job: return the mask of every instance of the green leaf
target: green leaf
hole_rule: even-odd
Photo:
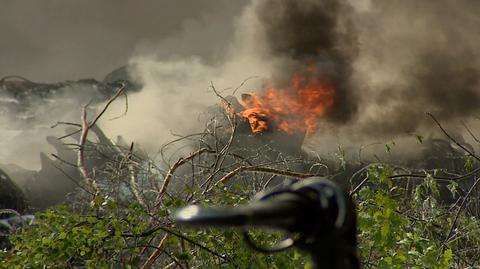
[[[58,237],[60,239],[65,239],[67,236],[68,235],[64,232],[61,232]]]
[[[385,143],[386,152],[389,153],[390,153],[391,149],[391,146],[387,143],[386,145]]]
[[[397,145],[396,144],[393,140],[385,144],[386,152],[389,153],[390,153],[393,147]]]
[[[447,185],[448,190],[450,191],[454,199],[458,193],[458,182],[456,181],[451,181],[450,184]]]
[[[466,172],[470,172],[473,170],[474,162],[474,158],[472,156],[468,156],[464,164],[464,168]]]
[[[97,222],[97,218],[92,216],[87,217],[87,222],[92,224]]]

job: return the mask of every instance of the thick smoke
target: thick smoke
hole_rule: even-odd
[[[158,44],[158,47],[141,48],[130,60],[137,68],[133,73],[144,85],[142,92],[129,96],[129,113],[124,117],[114,121],[103,120],[101,124],[110,135],[122,134],[129,140],[137,141],[155,153],[167,141],[177,138],[176,135],[185,135],[202,131],[207,120],[203,115],[207,108],[218,103],[220,99],[216,96],[211,87],[212,85],[224,95],[229,95],[244,81],[249,78],[237,92],[238,96],[243,91],[253,91],[259,88],[263,78],[269,78],[272,70],[272,60],[267,59],[267,54],[262,36],[257,31],[259,25],[258,18],[255,14],[255,5],[250,5],[239,11],[240,16],[231,18],[234,31],[232,40],[223,43],[226,52],[214,62],[205,61],[202,57],[195,56],[187,57],[163,57],[159,55],[165,43]],[[193,29],[188,29],[179,37],[167,42],[169,44],[183,45],[194,46],[198,40],[206,40],[212,43],[217,42],[215,38],[210,36],[210,24],[203,24]],[[118,103],[108,112],[112,115],[120,115],[124,108],[122,103]],[[221,23],[215,21],[210,23]]]
[[[480,23],[475,14],[480,10],[480,2],[464,0],[458,1],[353,1],[349,4],[344,1],[260,1],[257,12],[271,57],[283,60],[276,67],[276,73],[287,77],[302,64],[313,62],[318,65],[322,76],[335,82],[337,96],[328,126],[328,130],[336,130],[339,136],[354,140],[368,138],[379,139],[422,131],[432,126],[424,112],[430,112],[443,122],[450,123],[462,119],[466,120],[477,112],[480,99],[479,35]]]
[[[412,133],[426,134],[433,125],[424,112],[432,112],[442,123],[449,124],[475,116],[480,98],[479,81],[480,20],[476,17],[480,10],[480,2],[468,0],[449,1],[383,0],[310,0],[256,1],[246,2],[216,1],[206,4],[189,1],[152,1],[142,5],[124,2],[72,1],[60,10],[53,1],[36,4],[29,1],[7,1],[1,12],[0,21],[9,26],[0,29],[4,46],[0,73],[25,75],[36,81],[74,79],[94,76],[99,78],[128,60],[138,67],[132,75],[145,84],[141,92],[129,96],[128,116],[112,121],[108,119],[123,114],[124,108],[121,101],[103,119],[102,126],[112,138],[119,134],[154,149],[172,137],[171,133],[187,134],[202,127],[198,115],[207,107],[219,101],[208,87],[212,81],[218,90],[233,87],[223,93],[228,94],[247,77],[257,76],[236,93],[259,90],[265,80],[283,83],[300,67],[313,63],[320,69],[319,74],[333,82],[337,92],[333,110],[321,123],[318,134],[310,139],[333,145],[347,141],[363,143],[367,140],[384,140]]]
[[[425,131],[432,126],[432,121],[423,113],[430,112],[445,124],[452,124],[462,119],[467,120],[477,113],[480,100],[480,47],[480,37],[478,31],[480,24],[476,14],[480,11],[480,2],[467,0],[453,1],[412,1],[367,1],[362,10],[358,8],[355,17],[359,40],[359,54],[354,64],[358,89],[360,93],[358,118],[353,126],[361,134],[371,136],[393,136],[401,134]]]
[[[344,122],[349,120],[356,110],[355,93],[350,84],[350,78],[352,71],[352,63],[357,44],[355,34],[347,17],[349,10],[348,6],[342,1],[335,0],[317,1],[297,1],[293,0],[281,1],[266,0],[268,1],[261,1],[256,11],[265,36],[267,45],[272,56],[283,60],[276,67],[275,74],[288,80],[294,71],[312,63],[318,66],[319,76],[323,76],[336,86],[335,108],[328,117],[335,122]]]
[[[133,54],[137,58],[160,59],[171,62],[180,59],[171,69],[156,79],[160,80],[176,71],[191,74],[196,65],[188,65],[191,57],[203,67],[220,60],[227,47],[227,41],[232,39],[233,20],[247,1],[228,2],[219,0],[204,2],[191,1],[147,0],[142,2],[109,0],[103,1],[61,1],[49,0],[38,2],[20,0],[16,1],[4,1],[0,10],[0,58],[0,76],[19,75],[38,83],[95,78],[100,81],[113,70],[128,63]],[[1,143],[0,163],[14,163],[28,168],[39,169],[39,152],[51,153],[55,151],[46,141],[46,135],[58,136],[65,135],[61,125],[56,129],[49,128],[58,121],[79,122],[81,106],[89,102],[93,90],[75,86],[68,95],[51,96],[55,102],[48,103],[32,100],[30,112],[32,120],[25,126],[19,128],[19,122],[0,111]],[[172,81],[182,76],[178,74],[170,77],[169,95],[159,97],[162,102],[150,102],[149,95],[160,96],[159,89],[146,86],[144,98],[132,96],[129,121],[122,121],[125,125],[119,133],[114,130],[108,133],[113,136],[129,134],[135,126],[135,122],[148,123],[140,129],[142,141],[151,141],[157,145],[165,142],[164,135],[176,130],[175,121],[168,121],[168,127],[158,122],[158,118],[164,118],[173,112],[174,105],[181,97],[174,97],[174,92],[179,91]],[[189,88],[204,92],[212,78],[210,71],[200,71],[205,79],[202,84],[191,84]],[[124,106],[112,113],[110,118],[123,114]],[[155,76],[152,68],[147,74],[146,79]],[[163,102],[168,103],[168,108],[159,106]],[[194,119],[193,113],[190,118],[185,117],[184,121]]]
[[[480,10],[480,4],[466,0],[452,2],[445,0],[433,2],[403,1],[341,1],[327,0],[321,1],[265,0],[251,2],[235,20],[233,38],[227,47],[226,53],[216,61],[206,62],[198,58],[180,58],[167,60],[157,56],[162,47],[150,47],[140,51],[132,58],[133,62],[145,64],[136,73],[146,84],[144,91],[133,98],[131,103],[146,104],[136,113],[133,109],[124,121],[105,123],[113,132],[126,133],[134,140],[159,141],[148,138],[155,134],[166,134],[171,132],[186,133],[200,127],[197,115],[206,107],[218,101],[207,88],[212,80],[218,88],[233,87],[247,77],[254,76],[278,83],[286,83],[294,72],[306,65],[315,64],[319,70],[319,76],[323,76],[334,83],[337,93],[334,107],[329,115],[322,120],[318,134],[310,139],[321,144],[354,143],[368,143],[372,141],[383,141],[413,134],[429,135],[434,125],[424,112],[430,112],[446,125],[469,119],[476,113],[480,95],[479,86],[479,38],[476,33],[480,23],[476,18],[476,12]],[[249,82],[243,91],[261,90],[262,79]],[[131,128],[132,121],[147,126],[152,115],[156,128]],[[202,39],[201,35],[195,34],[198,40]]]

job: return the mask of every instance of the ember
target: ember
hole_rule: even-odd
[[[310,66],[301,72],[298,72],[293,75],[289,85],[282,87],[278,87],[271,84],[266,87],[261,95],[249,94],[242,95],[242,99],[245,110],[240,113],[243,119],[248,121],[252,132],[256,134],[269,130],[280,130],[289,134],[296,133],[305,133],[308,135],[314,133],[317,128],[317,120],[328,112],[334,103],[335,90],[332,84],[318,76],[318,69]]]

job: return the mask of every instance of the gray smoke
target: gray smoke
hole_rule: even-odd
[[[0,12],[0,76],[18,75],[39,83],[50,82],[54,83],[89,78],[94,78],[100,81],[108,74],[119,67],[128,64],[131,58],[137,55],[146,55],[152,59],[179,59],[187,64],[177,67],[188,73],[193,66],[187,63],[192,55],[205,66],[221,60],[233,35],[233,21],[247,2],[243,0],[231,2],[219,0],[208,1],[166,0],[123,1],[110,0],[102,1],[88,0],[82,1],[68,0],[64,1],[48,0],[43,1],[13,0],[2,1]],[[26,128],[17,128],[19,124],[0,111],[0,134],[2,151],[0,155],[0,163],[12,163],[38,170],[40,152],[50,153],[55,151],[46,141],[46,136],[60,136],[65,134],[61,127],[53,129],[49,127],[59,121],[78,122],[81,108],[92,98],[90,89],[77,87],[68,94],[52,96],[56,101],[48,104],[31,100],[31,108],[28,112],[34,118]],[[165,127],[160,123],[156,123],[157,116],[172,109],[159,107],[157,103],[151,105],[158,110],[148,111],[143,110],[145,99],[140,98],[138,103],[133,95],[130,107],[131,114],[149,123],[141,129],[153,129],[159,132],[145,131],[144,141],[154,141],[158,145],[166,141],[156,138],[170,133],[171,125]],[[131,116],[121,132],[110,131],[111,137],[126,133],[135,127],[135,118]],[[211,79],[210,73],[205,72],[205,82],[194,89],[204,91]],[[107,117],[112,118],[122,114],[124,110],[123,101],[119,100],[119,109]],[[177,100],[166,100],[170,96],[162,96],[161,100],[170,105]],[[149,112],[140,116],[144,112]]]
[[[133,75],[145,84],[142,92],[129,96],[129,111],[127,116],[115,121],[107,120],[124,113],[123,102],[116,103],[105,117],[102,126],[111,137],[121,135],[152,148],[171,138],[170,133],[185,134],[202,126],[197,116],[207,107],[218,102],[218,98],[207,88],[212,80],[218,89],[234,88],[247,77],[258,76],[258,80],[249,80],[237,94],[261,89],[262,79],[283,83],[297,70],[306,64],[314,63],[320,70],[319,75],[334,83],[337,92],[334,109],[320,124],[319,132],[312,140],[333,141],[333,145],[347,141],[382,140],[407,134],[428,132],[433,123],[423,114],[430,111],[444,123],[449,124],[475,116],[480,99],[479,81],[480,57],[480,22],[477,15],[480,11],[480,2],[471,0],[448,1],[384,0],[296,0],[208,1],[113,1],[59,1],[48,0],[40,2],[19,0],[3,2],[0,12],[0,37],[1,50],[0,75],[19,74],[40,82],[93,77],[100,79],[110,71],[128,62],[139,64]]]
[[[431,112],[446,126],[453,125],[461,120],[469,121],[476,114],[479,101],[479,38],[476,33],[480,26],[480,21],[476,17],[480,4],[466,0],[451,2],[446,0],[419,3],[413,0],[399,1],[342,0],[304,1],[285,0],[281,1],[265,0],[251,2],[234,21],[233,39],[229,42],[224,56],[213,62],[200,61],[195,58],[180,58],[167,60],[157,57],[159,49],[151,48],[139,52],[131,60],[142,64],[136,75],[144,80],[146,86],[143,92],[131,99],[142,107],[132,112],[124,120],[105,124],[114,133],[130,133],[133,140],[149,140],[157,134],[165,134],[167,130],[179,133],[187,133],[201,124],[196,117],[204,108],[218,101],[212,93],[205,90],[211,80],[217,83],[218,88],[232,87],[247,77],[256,76],[279,84],[287,83],[293,73],[308,64],[315,64],[319,70],[318,75],[334,83],[337,92],[334,108],[325,119],[321,119],[317,135],[308,139],[316,149],[325,149],[325,144],[349,143],[362,144],[393,139],[413,134],[429,135],[434,124],[424,113]],[[256,85],[248,84],[238,93],[260,90],[261,81]],[[152,119],[157,124],[152,128],[145,128]]]
[[[256,11],[271,56],[283,59],[276,67],[276,75],[287,77],[302,64],[313,62],[318,65],[321,75],[335,83],[337,95],[332,113],[328,117],[331,123],[324,123],[330,130],[334,129],[341,136],[357,139],[362,137],[381,138],[425,131],[433,125],[425,115],[428,111],[447,124],[463,119],[467,120],[477,112],[480,99],[480,48],[479,21],[476,14],[480,11],[480,2],[467,0],[453,1],[394,1],[343,1],[339,0],[311,1],[260,1]]]
[[[222,53],[226,41],[231,39],[232,27],[230,20],[240,12],[240,8],[246,4],[246,0],[228,1],[217,0],[205,1],[175,0],[144,0],[140,1],[112,0],[97,1],[93,0],[67,0],[63,1],[49,0],[38,1],[20,0],[3,0],[0,6],[0,76],[9,75],[21,75],[33,81],[44,82],[55,82],[88,78],[101,79],[112,70],[126,64],[135,52],[154,48],[161,57],[186,57],[195,54],[210,62],[215,61]]]
[[[367,1],[367,7],[357,13],[355,18],[359,39],[359,55],[354,63],[358,88],[361,92],[359,102],[360,109],[356,125],[357,130],[366,135],[396,135],[426,130],[432,126],[432,121],[425,116],[424,112],[430,112],[445,124],[453,124],[461,119],[467,120],[477,113],[480,100],[480,38],[478,31],[480,24],[477,15],[480,10],[480,2],[467,0],[453,1],[409,1]]]

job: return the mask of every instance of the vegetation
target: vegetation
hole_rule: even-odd
[[[385,164],[374,164],[355,168],[354,173],[347,177],[348,163],[339,149],[337,163],[323,164],[320,159],[300,154],[285,154],[271,143],[253,141],[250,135],[239,132],[235,113],[223,113],[221,117],[207,122],[204,132],[180,138],[162,148],[163,165],[157,165],[131,146],[86,143],[88,132],[98,118],[88,124],[84,115],[82,122],[78,167],[85,180],[79,183],[79,191],[69,197],[68,203],[37,214],[33,225],[20,228],[10,235],[11,249],[0,250],[0,268],[266,268],[310,268],[309,258],[293,249],[272,255],[258,253],[247,247],[242,240],[242,231],[231,229],[196,229],[177,226],[171,218],[175,210],[188,204],[237,206],[248,201],[256,193],[274,184],[293,178],[303,178],[315,175],[333,175],[339,170],[346,172],[336,180],[340,185],[347,186],[357,205],[359,246],[358,253],[364,268],[473,268],[480,265],[480,228],[477,186],[478,181],[476,163],[478,159],[472,154],[463,155],[458,158],[464,165],[455,175],[443,170],[412,170]],[[255,230],[252,237],[261,244],[273,244],[279,235]],[[99,158],[95,151],[109,160],[94,169],[85,165],[85,160]],[[189,149],[188,153],[166,154],[168,146],[185,141],[178,149]],[[393,144],[388,146],[388,151],[394,150]]]
[[[11,250],[0,252],[0,267],[5,268],[144,268],[164,266],[186,268],[308,268],[308,258],[293,250],[273,255],[259,254],[248,248],[242,241],[241,231],[213,229],[187,229],[175,226],[170,219],[171,213],[177,208],[186,204],[183,199],[167,198],[155,212],[146,212],[138,202],[123,207],[114,198],[97,196],[88,207],[81,210],[72,206],[60,206],[38,214],[34,225],[22,229],[10,237],[13,246]],[[480,221],[464,210],[466,206],[462,199],[451,205],[443,204],[440,200],[440,186],[433,178],[428,176],[412,187],[400,186],[391,178],[396,174],[390,166],[375,165],[368,168],[367,174],[368,182],[353,196],[358,206],[359,254],[365,268],[463,268],[478,265],[480,238]],[[196,202],[206,205],[228,204],[234,206],[247,201],[254,191],[252,187],[237,184],[230,186],[217,186],[208,198]],[[259,242],[267,244],[273,240],[271,235],[259,232],[254,235]],[[449,187],[453,194],[458,195],[453,182]]]

